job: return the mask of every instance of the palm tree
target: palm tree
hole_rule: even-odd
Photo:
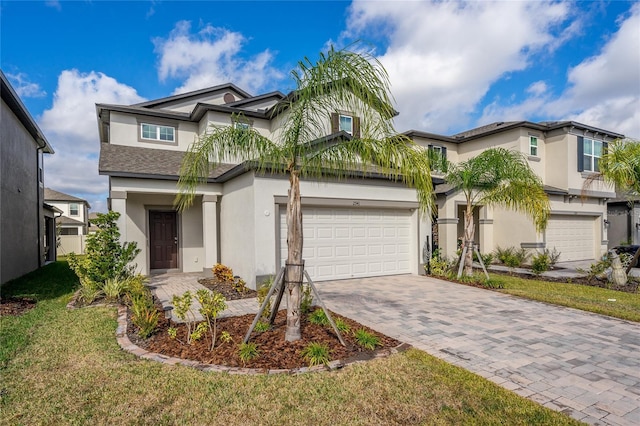
[[[300,186],[300,179],[346,178],[356,172],[366,175],[373,171],[416,188],[418,200],[424,214],[433,204],[433,195],[428,160],[412,142],[394,131],[392,120],[396,113],[391,104],[388,76],[379,62],[370,55],[332,48],[315,63],[305,58],[291,74],[297,88],[274,108],[272,118],[281,117],[282,125],[271,141],[252,129],[214,126],[190,147],[183,161],[178,184],[180,192],[175,202],[182,211],[193,202],[196,187],[216,164],[239,159],[250,162],[256,173],[272,173],[287,174],[290,183],[286,213],[288,249],[286,275],[288,303],[286,341],[300,340],[300,296],[302,276],[303,231]],[[360,131],[351,136],[344,131],[325,138],[330,115],[342,110],[358,111]]]
[[[538,232],[545,230],[550,212],[549,200],[543,189],[542,181],[529,166],[525,157],[520,153],[502,148],[491,148],[464,162],[448,165],[444,180],[456,190],[464,194],[466,201],[466,207],[464,217],[464,243],[468,249],[464,261],[465,275],[472,275],[473,252],[470,248],[474,238],[474,223],[473,214],[476,207],[480,205],[491,206],[499,206],[524,213],[532,219]]]
[[[583,188],[583,192],[587,190],[596,180],[602,179],[606,182],[615,185],[617,190],[624,193],[630,200],[635,198],[640,197],[640,141],[625,139],[620,139],[609,143],[599,162],[599,172],[593,174],[586,180]],[[631,262],[626,269],[627,275],[640,256],[640,247],[636,252]]]

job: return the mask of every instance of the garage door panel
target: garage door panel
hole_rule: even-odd
[[[552,215],[548,223],[546,234],[546,247],[551,250],[555,248],[560,254],[560,261],[565,261],[588,260],[595,258],[595,248],[596,244],[595,233],[595,225],[596,221],[594,217],[580,217],[572,216]]]
[[[411,214],[408,210],[328,208],[304,208],[303,213],[304,235],[304,249],[303,254],[307,271],[314,280],[322,280],[410,273],[410,250]],[[287,255],[286,234],[286,212],[281,210],[280,227],[281,258],[283,265]]]

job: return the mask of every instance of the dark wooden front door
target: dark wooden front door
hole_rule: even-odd
[[[149,215],[150,233],[150,269],[174,269],[178,267],[177,255],[178,251],[176,212],[168,212],[150,211]]]

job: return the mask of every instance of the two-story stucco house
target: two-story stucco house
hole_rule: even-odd
[[[189,145],[211,125],[250,126],[271,140],[277,140],[286,109],[276,108],[285,96],[277,91],[254,97],[231,83],[215,87],[128,106],[97,104],[97,112],[101,147],[99,172],[109,177],[109,201],[111,209],[121,213],[119,227],[123,240],[136,242],[142,250],[136,260],[140,271],[146,274],[157,270],[208,271],[218,261],[229,266],[252,286],[263,277],[277,273],[276,265],[283,264],[286,253],[285,209],[289,182],[285,175],[257,175],[248,163],[220,164],[209,176],[206,183],[199,186],[195,205],[179,213],[173,206],[181,162]],[[431,228],[430,222],[420,217],[415,191],[398,182],[373,176],[321,182],[306,180],[301,181],[306,268],[314,280],[323,280],[420,272],[422,259],[421,248]],[[319,134],[318,139],[357,134],[363,124],[357,113],[346,111],[327,113],[325,134]],[[242,122],[234,122],[233,113],[244,116]]]
[[[0,118],[0,285],[4,283],[36,269],[49,260],[55,259],[55,209],[45,204],[43,195],[44,185],[43,154],[53,154],[53,149],[2,71],[0,71],[0,91],[1,95]]]
[[[45,188],[44,193],[45,200],[47,204],[54,206],[59,209],[61,213],[57,220],[61,235],[87,235],[89,217],[88,212],[90,205],[86,200],[64,193],[49,188]]]
[[[525,121],[495,123],[451,136],[443,136],[417,131],[405,132],[419,145],[440,151],[452,162],[461,162],[477,155],[488,147],[501,147],[525,153],[531,168],[541,177],[551,203],[551,216],[546,231],[541,234],[536,232],[531,221],[521,214],[499,208],[480,207],[476,212],[475,222],[476,228],[475,237],[481,252],[490,252],[498,246],[537,249],[555,249],[561,253],[560,261],[588,260],[597,258],[607,250],[607,201],[616,197],[614,188],[597,181],[585,192],[583,188],[586,179],[594,172],[598,171],[598,162],[608,143],[624,135],[571,121],[534,123]],[[461,194],[453,193],[446,183],[436,188],[438,210],[436,243],[446,255],[453,255],[457,247],[458,239],[463,235],[464,209],[465,201]]]

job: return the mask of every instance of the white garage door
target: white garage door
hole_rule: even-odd
[[[591,217],[580,217],[572,216],[552,215],[549,221],[546,231],[546,247],[550,249],[556,248],[561,254],[559,261],[565,261],[588,260],[595,258],[595,218]]]
[[[327,208],[309,208],[303,208],[303,221],[304,243],[303,255],[306,270],[314,281],[321,281],[359,277],[366,277],[410,273],[410,245],[411,213],[406,210]],[[280,218],[280,249],[282,266],[287,258],[286,228],[286,210],[282,208]]]

